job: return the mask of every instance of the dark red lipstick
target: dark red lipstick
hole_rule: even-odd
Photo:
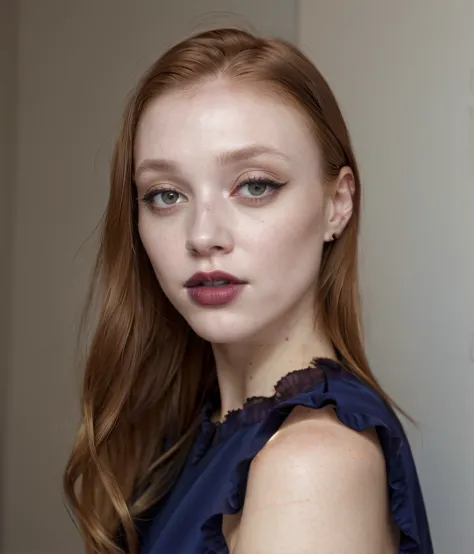
[[[220,271],[213,271],[211,272],[199,272],[194,274],[185,284],[189,297],[198,304],[204,306],[215,306],[228,304],[238,296],[247,283],[230,274]]]

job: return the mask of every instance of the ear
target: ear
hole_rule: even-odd
[[[346,166],[341,169],[337,178],[331,186],[327,193],[326,206],[326,222],[325,241],[330,242],[339,237],[349,221],[353,212],[353,197],[355,190],[355,180],[351,167]]]

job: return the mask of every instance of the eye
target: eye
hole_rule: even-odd
[[[251,178],[247,179],[238,186],[239,195],[245,198],[256,199],[268,196],[284,186],[285,183],[281,183],[265,177],[260,177],[256,178]]]
[[[151,205],[151,207],[164,208],[171,207],[179,203],[186,201],[186,197],[174,189],[169,188],[167,189],[155,189],[150,191],[143,196],[142,201],[146,203]]]

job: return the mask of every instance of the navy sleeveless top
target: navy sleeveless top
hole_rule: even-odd
[[[332,404],[341,422],[356,431],[375,428],[385,455],[388,486],[392,514],[400,532],[400,554],[433,554],[433,549],[421,489],[409,444],[398,418],[377,393],[337,362],[329,359],[314,359],[308,368],[291,372],[276,383],[274,396],[250,398],[241,409],[230,412],[222,423],[214,423],[210,418],[219,407],[219,395],[217,390],[210,395],[203,411],[199,432],[178,479],[169,494],[137,524],[140,540],[140,554],[228,554],[228,548],[222,532],[222,515],[238,513],[243,506],[249,469],[252,460],[281,425],[295,406],[303,406],[316,409]]]

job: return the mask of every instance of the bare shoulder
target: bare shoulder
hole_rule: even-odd
[[[385,482],[385,462],[383,453],[375,429],[370,429],[363,432],[357,432],[346,426],[338,419],[334,409],[330,406],[317,410],[298,405],[292,412],[280,429],[259,454],[255,461],[255,467],[263,462],[269,471],[278,457],[277,467],[284,468],[288,471],[294,462],[298,459],[298,465],[309,466],[312,475],[316,474],[315,463],[322,468],[326,463],[329,467],[325,468],[326,476],[329,468],[340,478],[349,479],[356,474],[359,478],[361,473],[369,472],[373,479],[375,470]],[[344,476],[338,474],[343,468]]]
[[[318,410],[297,406],[279,430],[258,454],[251,465],[240,527],[233,554],[267,551],[310,553],[318,551],[328,554],[346,552],[365,554],[397,553],[396,539],[389,506],[384,455],[374,429],[359,433],[342,424],[331,407]]]

